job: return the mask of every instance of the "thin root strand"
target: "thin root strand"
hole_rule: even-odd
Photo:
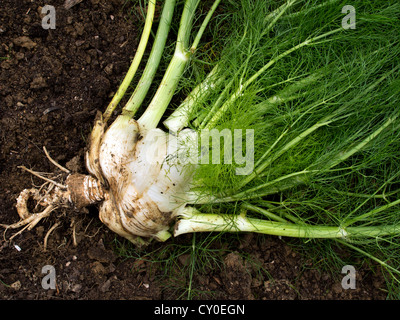
[[[24,166],[20,166],[17,168],[20,168],[42,179],[48,182],[50,182],[52,183],[61,189],[67,189],[67,186],[59,183],[55,181],[45,177],[39,173],[29,169]]]
[[[48,231],[45,236],[44,241],[44,247],[43,251],[46,251],[47,247],[47,242],[50,235],[52,231],[56,229],[56,228],[62,223],[58,222],[54,224]]]
[[[61,170],[69,174],[70,172],[71,171],[57,163],[54,159],[51,158],[45,146],[43,146],[43,150],[44,150],[46,156],[50,162]]]

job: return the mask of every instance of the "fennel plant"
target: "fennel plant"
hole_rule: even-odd
[[[348,3],[338,0],[312,1],[308,0],[264,1],[214,1],[205,14],[198,13],[199,0],[187,0],[181,5],[172,0],[164,1],[160,20],[146,65],[128,102],[119,108],[119,104],[137,71],[149,42],[154,12],[155,0],[148,1],[147,17],[139,47],[128,73],[107,109],[98,115],[91,136],[91,143],[87,156],[87,166],[90,176],[69,177],[53,197],[40,203],[47,208],[41,213],[32,214],[27,211],[26,202],[28,197],[40,198],[36,191],[24,192],[18,203],[21,222],[8,227],[31,226],[60,206],[83,206],[99,203],[100,219],[112,230],[135,243],[143,243],[147,238],[165,241],[171,236],[192,232],[251,232],[308,239],[326,239],[347,247],[379,263],[394,284],[399,282],[399,179],[400,171],[398,153],[400,149],[399,88],[399,66],[400,3],[396,1],[354,1],[356,28],[344,28],[342,8]],[[233,150],[222,143],[205,150],[199,147],[199,139],[208,139],[212,129],[219,133],[225,132],[243,147]],[[166,70],[160,68],[172,21],[178,17],[180,21],[172,56]],[[161,72],[165,74],[146,106],[142,105],[157,74]],[[254,166],[243,174],[243,161],[225,161],[231,159],[243,159],[243,149]],[[178,106],[171,105],[172,97],[178,92],[187,94]],[[216,40],[209,47],[202,42],[204,33]],[[118,107],[119,114],[112,124],[108,123]]]

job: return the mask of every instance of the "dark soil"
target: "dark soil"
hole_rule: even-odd
[[[385,284],[380,274],[366,270],[357,270],[356,289],[343,289],[341,269],[330,272],[317,271],[315,264],[298,253],[282,239],[267,236],[245,235],[234,237],[222,237],[215,241],[195,268],[196,272],[191,274],[188,265],[194,261],[189,254],[193,236],[183,236],[163,244],[152,244],[146,257],[102,225],[97,216],[96,208],[92,208],[85,214],[63,210],[42,221],[32,230],[27,230],[9,241],[14,231],[1,229],[0,246],[0,299],[173,299],[192,298],[221,299],[385,299]],[[53,158],[62,165],[85,173],[83,156],[96,111],[104,110],[128,68],[138,42],[138,25],[142,25],[140,10],[130,2],[119,0],[85,0],[68,10],[63,8],[63,1],[2,0],[0,14],[0,139],[1,143],[0,162],[0,224],[10,224],[19,220],[15,207],[16,198],[23,189],[43,183],[17,166],[25,166],[41,172],[58,172],[42,151],[44,145]],[[41,5],[50,4],[56,7],[56,29],[42,29]],[[46,265],[53,265],[56,273],[56,288],[46,290],[41,285],[44,275],[41,269]],[[44,252],[44,239],[47,232],[57,221],[62,223],[49,236],[47,247]],[[176,255],[168,261],[159,253],[164,250],[167,255],[172,252]],[[73,224],[76,232],[77,246],[72,241]]]

